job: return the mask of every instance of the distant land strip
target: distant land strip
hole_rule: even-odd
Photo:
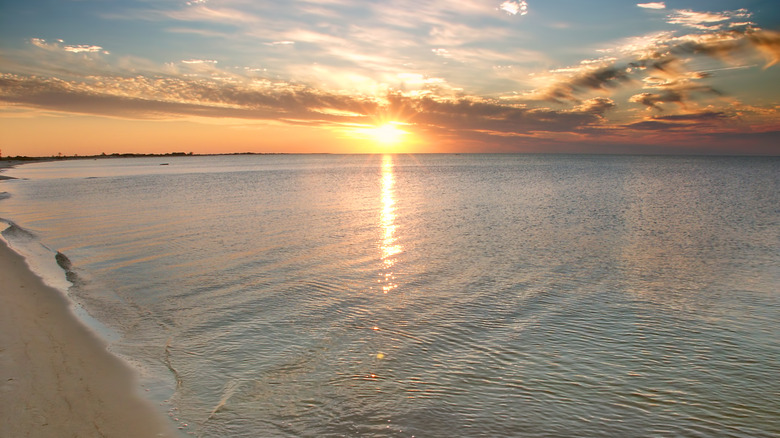
[[[157,154],[129,153],[117,153],[107,154],[103,153],[98,155],[65,155],[43,156],[6,156],[0,157],[0,161],[43,161],[62,160],[85,159],[120,158],[159,157],[174,157],[197,156],[222,156],[245,155],[295,155],[290,153],[265,153],[245,152],[229,153],[207,154],[195,154],[191,152],[187,153],[183,152],[169,152],[171,153]],[[318,153],[315,155],[323,155],[327,153]]]

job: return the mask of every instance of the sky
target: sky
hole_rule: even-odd
[[[655,2],[560,0],[285,0],[0,0],[0,154],[33,156],[184,152],[203,153],[401,153],[468,152],[736,154],[780,155],[780,2],[701,0]]]

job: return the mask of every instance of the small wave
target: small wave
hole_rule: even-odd
[[[35,263],[29,258],[34,257],[50,257],[52,250],[45,245],[37,241],[35,234],[19,226],[12,221],[0,218],[0,222],[6,223],[8,227],[0,233],[6,241],[30,262]],[[54,258],[56,263],[65,273],[65,277],[70,283],[75,285],[79,281],[79,277],[73,269],[73,265],[70,259],[60,251],[55,251]],[[39,272],[35,267],[34,269],[39,275],[43,274],[45,280],[45,273]],[[20,244],[26,248],[19,248],[17,244]]]
[[[71,270],[72,268],[72,263],[69,258],[62,253],[58,251],[57,252],[55,256],[55,259],[60,267],[67,272]]]
[[[11,197],[10,193],[6,192],[0,192],[0,200],[7,199]]]
[[[59,251],[57,251],[55,255],[55,259],[58,265],[65,271],[66,279],[75,286],[83,285],[81,279],[78,275],[73,269],[72,263],[68,257]]]
[[[21,238],[26,240],[30,240],[35,238],[34,234],[11,221],[0,218],[0,222],[5,222],[8,226],[1,234],[7,239],[17,239]]]
[[[179,373],[173,366],[171,362],[171,344],[172,338],[169,338],[166,343],[164,350],[164,362],[166,366],[173,375],[175,379],[176,383],[177,390],[183,386],[183,381]]]
[[[221,398],[217,404],[212,410],[208,417],[204,421],[204,423],[210,420],[218,413],[223,409],[229,400],[234,395],[236,391],[241,385],[241,381],[237,380],[232,380],[227,383],[224,390]]]
[[[75,285],[79,281],[79,277],[73,270],[72,264],[66,256],[58,251],[54,251],[39,241],[34,233],[18,225],[12,221],[0,218],[0,222],[8,225],[0,234],[10,248],[24,257],[29,267],[48,285],[66,294],[71,286]]]

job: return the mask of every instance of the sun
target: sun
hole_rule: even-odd
[[[403,142],[410,133],[399,126],[407,125],[401,122],[393,121],[389,121],[373,125],[363,126],[353,130],[353,135],[371,141],[377,145],[383,147],[389,147],[397,145]]]
[[[418,141],[417,135],[413,130],[414,124],[394,118],[377,117],[369,123],[358,123],[345,127],[342,131],[347,137],[358,140],[361,144],[360,148],[370,147],[386,153],[395,153],[406,151],[416,145]]]
[[[375,141],[380,144],[386,146],[394,145],[400,143],[407,134],[410,134],[408,132],[398,127],[399,123],[397,122],[388,122],[372,128],[368,128],[366,133]]]

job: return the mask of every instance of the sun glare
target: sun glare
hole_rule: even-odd
[[[395,145],[401,142],[408,132],[398,127],[398,122],[388,122],[372,128],[368,128],[365,130],[366,134],[379,144],[385,146]]]

